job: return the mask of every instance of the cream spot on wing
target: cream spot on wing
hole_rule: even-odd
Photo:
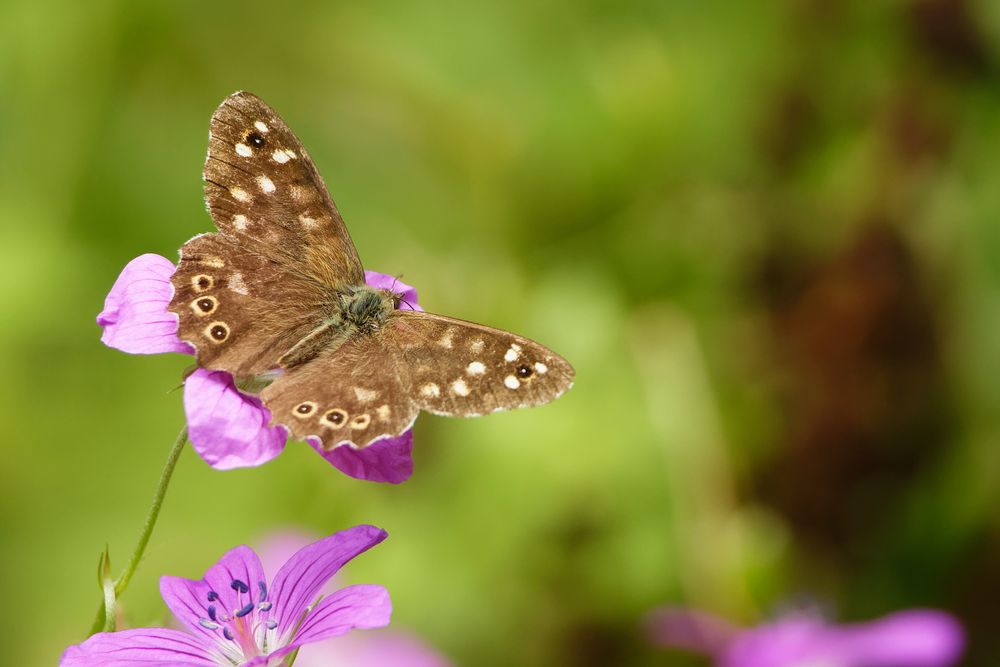
[[[230,188],[230,193],[235,200],[245,203],[252,201],[251,195],[241,188],[237,187]]]
[[[473,361],[468,365],[466,370],[469,375],[481,375],[485,373],[486,369],[485,365],[479,361]]]
[[[262,191],[268,194],[275,192],[276,187],[271,179],[266,176],[258,176],[257,181],[259,186]]]
[[[504,385],[508,388],[513,390],[518,388],[521,384],[517,377],[513,375],[507,375],[504,380]]]
[[[383,404],[377,408],[377,412],[379,420],[384,422],[388,420],[391,414],[391,410],[387,404]]]
[[[445,332],[442,336],[437,342],[438,345],[447,349],[451,349],[453,344],[453,329],[449,328]]]
[[[548,367],[543,363],[537,361],[534,365],[535,370],[540,374],[544,374],[548,371]]]
[[[376,391],[359,387],[354,387],[354,391],[356,396],[359,401],[363,401],[365,402],[373,400],[378,397],[378,392]]]
[[[507,351],[504,356],[504,360],[508,362],[512,362],[518,359],[520,355],[522,349],[520,345],[513,343]]]
[[[348,413],[340,408],[335,408],[326,412],[320,420],[320,423],[330,428],[337,429],[341,428],[347,420]]]
[[[311,198],[311,191],[306,187],[298,185],[291,185],[290,191],[292,198],[298,201],[304,201]]]
[[[252,154],[252,149],[247,145],[243,143],[237,143],[235,146],[235,152],[239,155],[243,157],[250,157]]]
[[[203,331],[204,335],[214,343],[222,343],[230,336],[230,330],[227,324],[221,321],[216,321],[208,325]]]
[[[211,289],[214,284],[214,280],[211,276],[204,274],[199,274],[192,277],[191,282],[192,287],[195,292],[203,292]]]
[[[279,164],[283,164],[289,161],[290,157],[283,149],[277,149],[272,154],[272,159]]]
[[[351,429],[360,430],[364,429],[368,427],[371,421],[371,416],[366,413],[364,414],[358,415],[352,418],[350,425]]]
[[[242,214],[238,214],[233,217],[232,223],[235,229],[239,231],[243,231],[247,228],[248,220],[246,216]]]
[[[257,120],[259,121],[255,121],[254,126],[257,130],[263,133],[270,132],[268,127],[263,121]]]
[[[316,219],[307,216],[303,214],[299,216],[299,220],[301,224],[307,227],[316,227],[318,224]]]
[[[463,397],[469,395],[470,391],[467,385],[463,379],[458,379],[453,382],[451,386],[452,391],[455,395]]]
[[[300,419],[306,419],[313,415],[318,406],[315,402],[307,401],[296,406],[293,411],[294,416]]]
[[[214,268],[221,268],[225,266],[224,262],[221,258],[215,257],[208,257],[198,260],[198,264],[208,266]]]
[[[243,274],[240,272],[236,272],[229,277],[227,283],[230,290],[239,294],[246,296],[249,292],[244,280]]]
[[[195,314],[200,317],[211,314],[218,308],[218,300],[213,296],[203,296],[196,299],[189,304]]]
[[[470,346],[471,352],[478,353],[482,351],[484,347],[484,341],[480,339],[477,339],[471,342]]]
[[[422,395],[429,398],[436,398],[440,396],[440,387],[436,384],[431,382],[423,385],[420,390]]]

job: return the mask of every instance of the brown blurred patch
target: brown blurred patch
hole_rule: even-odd
[[[798,164],[799,158],[803,156],[815,138],[818,118],[818,109],[814,99],[807,87],[802,85],[790,84],[773,96],[770,107],[765,115],[759,134],[759,141],[762,150],[771,165],[780,172],[792,171]]]
[[[974,75],[988,74],[992,68],[985,37],[976,20],[967,0],[911,0],[908,9],[909,26],[918,49],[924,52],[940,65],[957,72]]]
[[[1000,525],[995,524],[990,532],[978,535],[966,547],[960,559],[966,566],[957,571],[949,595],[950,606],[960,614],[966,631],[970,649],[966,664],[985,667],[1000,664],[1000,644],[996,643],[997,629],[997,593],[1000,589],[1000,531]]]
[[[876,222],[862,227],[842,251],[830,259],[805,266],[789,248],[779,248],[763,262],[761,288],[768,306],[775,351],[785,383],[779,393],[787,426],[776,456],[755,479],[756,495],[782,512],[802,542],[830,554],[847,554],[881,526],[893,508],[894,492],[928,462],[942,443],[941,436],[947,413],[942,388],[944,382],[933,310],[923,292],[914,258],[894,227]]]

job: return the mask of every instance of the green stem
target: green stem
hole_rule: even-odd
[[[168,487],[175,467],[187,441],[188,432],[186,425],[178,435],[169,452],[166,463],[160,475],[160,479],[136,546],[125,568],[115,581],[114,590],[116,597],[121,595],[127,587],[143,556],[156,523]],[[103,601],[89,634],[92,635],[105,629],[106,610]]]

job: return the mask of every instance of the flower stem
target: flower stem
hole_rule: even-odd
[[[143,556],[156,523],[168,487],[175,467],[187,441],[188,433],[186,425],[179,433],[170,450],[151,504],[136,546],[124,570],[114,581],[114,592],[116,597],[120,596],[127,587]],[[103,601],[90,631],[91,635],[106,629],[107,610]]]

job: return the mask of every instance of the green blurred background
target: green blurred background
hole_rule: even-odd
[[[335,471],[300,442],[262,468],[221,473],[185,452],[147,556],[123,601],[132,625],[161,623],[166,613],[155,586],[160,573],[197,576],[226,549],[289,526],[326,533],[364,521],[384,526],[391,539],[349,567],[349,579],[385,583],[396,601],[394,623],[418,632],[461,665],[694,665],[698,660],[649,647],[640,626],[644,613],[657,603],[685,604],[754,624],[796,604],[816,604],[840,620],[860,620],[916,604],[952,609],[971,632],[970,665],[1000,662],[1000,447],[1000,298],[1000,4],[986,0],[553,2],[163,3],[8,0],[0,8],[0,277],[3,443],[0,490],[4,664],[52,665],[65,645],[82,640],[99,600],[94,566],[107,541],[117,568],[131,550],[167,450],[183,420],[178,382],[188,357],[134,357],[101,346],[94,318],[122,265],[143,252],[175,257],[179,244],[212,225],[202,205],[200,175],[210,114],[225,95],[242,88],[261,94],[296,129],[324,175],[368,268],[404,275],[428,309],[511,329],[553,346],[578,368],[575,389],[549,407],[465,421],[423,416],[416,426],[415,475],[400,487],[355,481]]]

